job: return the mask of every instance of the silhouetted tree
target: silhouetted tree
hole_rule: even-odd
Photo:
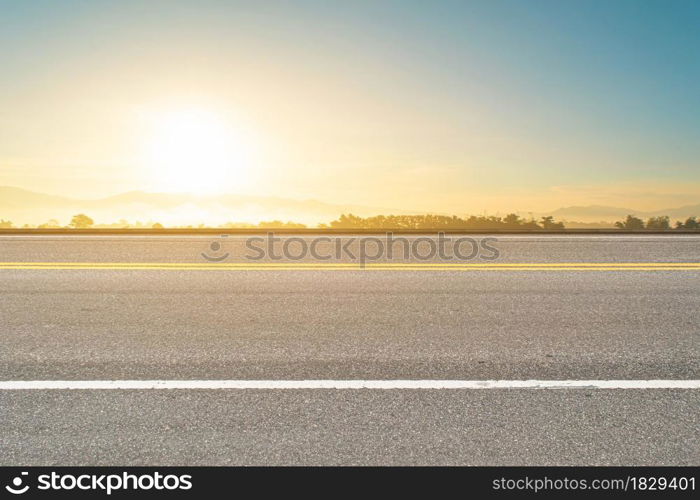
[[[345,228],[362,227],[362,219],[349,213],[348,215],[342,214],[338,220],[330,223],[331,227],[336,228]]]
[[[700,229],[700,221],[698,221],[696,216],[692,216],[687,218],[685,222],[677,221],[676,228],[681,229]]]
[[[288,222],[284,222],[277,220],[272,221],[261,221],[258,225],[259,228],[267,228],[271,229],[278,228],[298,228],[296,229],[306,228],[306,224],[297,223],[289,221]]]
[[[45,223],[39,225],[38,228],[44,229],[45,228],[60,228],[61,226],[59,221],[55,219],[51,219]]]
[[[652,217],[647,220],[646,227],[647,229],[662,230],[666,230],[670,229],[670,220],[668,216],[661,216],[657,217]]]
[[[541,219],[541,224],[544,229],[555,230],[564,229],[564,224],[561,222],[554,222],[554,216],[542,216]]]
[[[628,230],[638,230],[644,228],[644,222],[643,220],[632,215],[628,215],[624,221],[618,221],[614,223],[617,228]]]
[[[503,219],[503,223],[507,225],[508,226],[514,226],[514,227],[518,226],[522,224],[520,217],[516,214],[513,213],[509,214]]]
[[[343,214],[337,220],[330,222],[330,227],[334,228],[351,229],[422,230],[445,230],[476,229],[480,230],[499,229],[530,229],[535,230],[543,228],[535,220],[523,220],[516,214],[510,214],[504,218],[493,216],[470,216],[465,219],[455,216],[435,215],[431,214],[423,215],[380,215],[364,218],[349,214]],[[555,222],[551,217],[547,219],[550,229],[563,229],[565,224]]]
[[[84,214],[79,214],[72,217],[69,227],[76,228],[87,228],[91,227],[94,223],[93,219]]]

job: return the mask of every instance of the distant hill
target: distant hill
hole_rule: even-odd
[[[560,208],[549,213],[556,218],[583,220],[588,219],[605,220],[612,219],[616,220],[629,214],[631,214],[639,212],[629,208],[625,208],[597,205],[589,206],[573,206]]]
[[[141,191],[132,191],[98,199],[79,199],[45,194],[19,188],[0,186],[0,219],[9,219],[17,226],[24,224],[37,225],[56,218],[62,226],[67,224],[72,216],[78,213],[85,213],[94,219],[97,224],[115,223],[121,220],[131,222],[159,222],[165,225],[196,225],[203,223],[214,226],[230,222],[257,223],[261,221],[279,220],[300,222],[312,226],[334,220],[341,214],[351,213],[361,217],[368,217],[376,215],[411,215],[425,213],[380,207],[334,204],[311,199],[303,200],[231,194],[204,196],[179,193],[152,193]],[[568,227],[606,227],[630,214],[643,218],[667,214],[672,220],[683,219],[693,215],[700,216],[700,204],[649,212],[620,207],[597,205],[563,207],[548,213],[535,214],[536,216],[553,215],[555,219],[572,222]],[[436,215],[453,215],[436,212],[432,212]],[[520,213],[527,218],[528,213]],[[466,217],[471,214],[458,214]]]
[[[671,208],[652,211],[642,211],[629,208],[624,208],[609,206],[596,205],[563,207],[548,213],[559,220],[571,220],[583,222],[612,221],[620,220],[630,214],[643,218],[653,217],[663,215],[667,215],[672,219],[684,219],[690,216],[700,216],[700,204],[695,205],[689,205],[676,208]]]
[[[677,219],[686,218],[692,216],[700,216],[700,203],[695,205],[688,205],[673,209],[662,210],[654,213],[656,215],[668,215],[672,219],[679,218]]]
[[[9,209],[25,209],[32,206],[60,206],[73,201],[68,198],[29,191],[21,188],[0,186],[0,209],[4,212]]]
[[[23,224],[35,225],[44,223],[51,219],[56,219],[62,224],[67,224],[72,216],[78,213],[85,213],[94,219],[96,223],[113,223],[122,219],[132,222],[159,222],[165,224],[200,224],[217,225],[229,222],[245,222],[256,223],[262,220],[296,221],[314,226],[319,223],[333,220],[343,213],[352,213],[362,216],[369,216],[381,213],[407,214],[412,212],[376,207],[334,204],[313,200],[301,200],[228,194],[212,196],[200,196],[188,194],[152,193],[141,191],[132,191],[104,198],[91,200],[49,195],[18,188],[0,186],[0,219],[9,219],[17,226]]]

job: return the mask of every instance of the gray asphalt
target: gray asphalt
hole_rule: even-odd
[[[259,262],[260,253],[250,248],[260,248],[265,250],[262,261],[272,261],[268,251],[268,234],[211,237],[207,235],[179,236],[62,236],[58,235],[36,236],[0,236],[0,259],[7,262],[206,262],[201,253],[214,257],[229,255],[224,262]],[[483,248],[484,243],[498,250],[498,262],[700,262],[700,235],[534,235],[470,235],[446,235],[444,257],[455,257],[454,246],[458,246],[463,256],[469,256],[472,250],[470,240],[479,244],[479,253],[465,262],[492,262],[484,258],[492,257],[493,253]],[[301,254],[302,240],[306,242],[308,251],[300,261],[312,262],[313,258],[309,247],[314,239],[319,239],[315,249],[321,257],[331,256],[330,262],[359,262],[360,238],[364,238],[368,256],[372,256],[380,243],[385,250],[391,245],[397,261],[406,246],[410,247],[416,242],[416,251],[408,260],[415,262],[445,261],[435,249],[430,255],[431,246],[424,239],[433,239],[437,248],[437,238],[433,235],[393,235],[394,241],[389,245],[385,236],[360,237],[355,235],[316,237],[307,235],[288,237],[273,235],[281,240],[271,242],[274,254],[281,255],[286,240],[293,239],[287,246],[292,258]],[[353,261],[345,251],[336,258],[338,240],[355,257]],[[217,251],[210,250],[212,242],[221,245]],[[385,262],[388,252],[384,252],[384,257],[376,260]],[[450,262],[463,262],[453,258]]]
[[[481,272],[377,271],[223,271],[0,270],[0,380],[222,379],[700,379],[700,271],[507,271]],[[0,465],[283,464],[700,465],[700,390],[632,390],[212,391],[0,391]],[[0,237],[0,261],[9,262],[206,262],[200,253],[212,254],[211,238],[191,237]],[[498,262],[700,262],[700,238],[693,236],[663,237],[497,236]],[[245,239],[228,237],[214,254],[230,253],[227,262],[245,262]]]

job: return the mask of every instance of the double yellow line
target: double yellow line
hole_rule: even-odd
[[[184,271],[285,271],[289,270],[300,271],[306,270],[311,271],[356,271],[360,270],[375,271],[700,271],[700,262],[631,262],[531,263],[433,263],[423,262],[381,263],[375,262],[367,263],[362,266],[358,263],[311,263],[293,262],[279,263],[275,262],[241,263],[157,263],[147,262],[141,263],[93,262],[0,262],[0,270],[161,270]]]

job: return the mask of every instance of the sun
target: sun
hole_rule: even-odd
[[[154,120],[152,137],[148,148],[147,163],[152,176],[153,185],[162,191],[207,194],[222,192],[243,183],[251,167],[250,148],[241,132],[216,113],[198,109],[189,109],[164,113]]]

